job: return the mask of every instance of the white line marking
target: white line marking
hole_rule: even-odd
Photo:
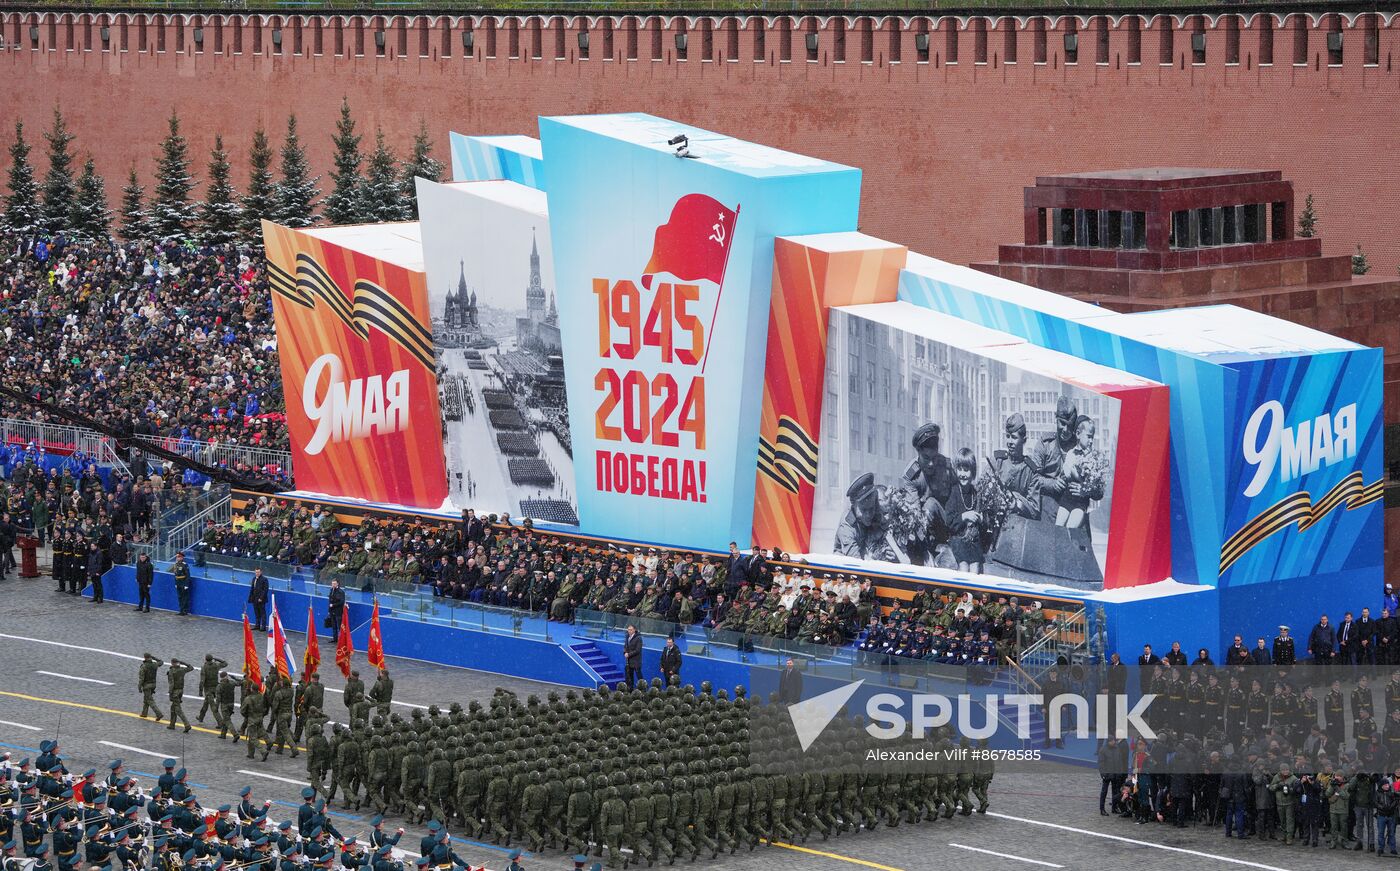
[[[1059,869],[1065,867],[1062,865],[993,851],[950,842],[949,846],[965,850],[979,853],[1018,861],[1041,866]]]
[[[428,706],[394,700],[391,700],[391,705],[398,705],[404,707],[425,710],[427,710]],[[325,687],[325,691],[337,694],[343,694],[344,690],[331,687]],[[376,703],[370,702],[372,707],[376,706]]]
[[[1183,854],[1266,871],[1290,871],[1280,867],[1199,851],[1099,832],[1068,826],[992,812],[988,812],[987,816],[1104,839],[1176,853]]]
[[[108,686],[114,686],[113,682],[96,679],[41,670],[36,670],[36,673],[54,677],[77,681],[92,683]]]
[[[307,782],[256,771],[239,769],[237,773],[273,780],[298,786],[308,786]]]
[[[42,731],[41,727],[37,727],[12,721],[0,720],[0,725],[6,725],[33,731]]]
[[[101,740],[97,743],[110,747],[126,751],[145,755],[160,759],[171,758],[171,754],[152,751],[104,740]]]
[[[141,661],[142,657],[109,650],[76,645],[44,639],[0,633],[0,638],[43,644],[107,655],[135,661]]]

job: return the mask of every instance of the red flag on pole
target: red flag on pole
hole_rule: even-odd
[[[303,660],[303,672],[308,676],[317,672],[321,660],[313,607],[309,604],[307,623],[307,642]]]
[[[722,285],[735,224],[738,216],[738,208],[730,209],[708,195],[693,193],[681,197],[674,205],[668,222],[658,227],[655,233],[653,250],[642,276],[643,286],[650,290],[654,273],[667,272],[684,281],[706,279]]]
[[[385,668],[384,656],[380,631],[379,614],[379,606],[376,598],[373,608],[367,648],[367,658],[370,664],[381,670]]]
[[[244,651],[245,657],[244,670],[245,680],[252,684],[255,688],[261,691],[263,687],[259,655],[251,627],[245,612],[243,616],[244,644]]]
[[[354,651],[353,644],[351,638],[348,608],[344,608],[342,612],[342,618],[337,643],[335,661],[345,678],[349,679],[351,668],[351,661]]]

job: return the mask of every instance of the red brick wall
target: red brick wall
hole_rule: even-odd
[[[318,170],[328,172],[331,128],[342,96],[348,96],[363,130],[380,124],[401,150],[424,118],[445,159],[446,132],[535,133],[537,114],[645,111],[861,167],[865,172],[862,230],[956,262],[994,259],[997,244],[1021,240],[1022,189],[1038,174],[1172,164],[1281,169],[1300,195],[1314,193],[1327,254],[1349,254],[1359,241],[1377,270],[1392,274],[1400,257],[1394,219],[1400,212],[1400,174],[1391,170],[1392,135],[1400,119],[1400,18],[1336,19],[1345,34],[1343,63],[1329,68],[1325,39],[1334,17],[1273,19],[1273,66],[1259,66],[1264,17],[1109,19],[1101,64],[1097,18],[906,19],[817,19],[645,18],[638,22],[636,62],[626,61],[628,18],[613,18],[613,59],[605,62],[605,19],[570,18],[54,15],[20,12],[0,15],[0,119],[20,118],[36,136],[58,101],[106,178],[113,201],[130,164],[148,178],[166,114],[179,109],[202,165],[216,131],[241,158],[259,121],[277,136],[289,109],[298,112]],[[1309,29],[1305,62],[1294,66],[1295,25]],[[1066,65],[1063,33],[1078,30],[1078,64]],[[1207,36],[1204,63],[1194,64],[1191,34],[1199,26]],[[781,63],[781,26],[792,25],[791,63]],[[578,28],[589,27],[591,60],[578,60]],[[673,35],[689,31],[689,60],[677,61]],[[1365,66],[1364,44],[1374,21],[1377,65]],[[803,34],[818,32],[818,60],[809,64]],[[462,30],[474,30],[474,58],[462,58]],[[758,24],[767,27],[762,62],[754,62]],[[1161,34],[1171,20],[1170,60],[1163,66]],[[1039,29],[1045,29],[1045,64],[1034,63]],[[1238,30],[1238,64],[1226,64],[1232,32]],[[919,33],[928,33],[928,63],[918,63]],[[491,22],[497,24],[495,59],[486,58]],[[206,40],[197,51],[192,29],[200,23]],[[1019,63],[1006,64],[1008,33]],[[1133,42],[1140,44],[1141,63],[1130,64]],[[319,27],[323,54],[311,57]],[[386,31],[382,56],[373,33]],[[513,30],[520,57],[509,59]],[[336,56],[337,27],[346,56]]]

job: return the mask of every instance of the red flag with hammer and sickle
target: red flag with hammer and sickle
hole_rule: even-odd
[[[682,196],[674,205],[668,221],[656,229],[651,257],[643,271],[642,285],[650,290],[654,274],[666,272],[684,281],[706,279],[722,285],[735,224],[738,216],[738,208],[730,209],[708,195],[693,193]]]

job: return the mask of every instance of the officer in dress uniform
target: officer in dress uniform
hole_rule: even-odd
[[[1287,667],[1296,663],[1294,640],[1290,635],[1290,628],[1285,625],[1279,625],[1279,633],[1273,641],[1272,652],[1273,665]]]

